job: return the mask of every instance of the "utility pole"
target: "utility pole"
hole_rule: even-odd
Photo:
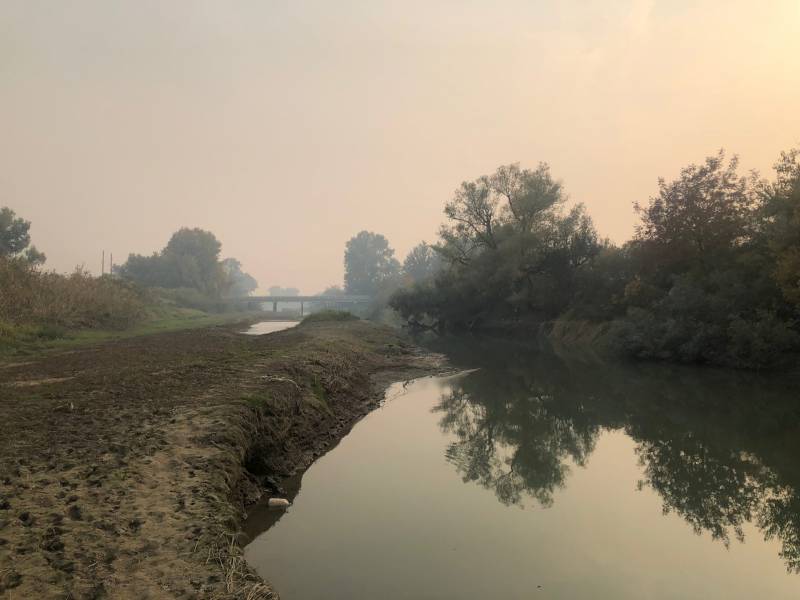
[[[109,275],[113,277],[113,251],[110,255],[109,268]]]
[[[105,252],[103,249],[102,253],[101,272],[101,276],[103,276],[105,272]]]

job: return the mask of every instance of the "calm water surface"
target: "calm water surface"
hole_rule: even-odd
[[[275,585],[284,600],[333,599],[434,599],[479,598],[518,599],[800,599],[800,504],[797,494],[800,484],[800,411],[795,382],[714,370],[646,366],[632,367],[602,365],[504,345],[478,348],[482,353],[451,354],[455,363],[483,368],[460,376],[422,379],[389,389],[385,405],[361,421],[343,441],[288,487],[300,488],[290,509],[245,549],[249,562]]]
[[[249,335],[260,335],[272,333],[294,327],[298,325],[300,321],[263,321],[253,325],[247,330],[241,333]]]

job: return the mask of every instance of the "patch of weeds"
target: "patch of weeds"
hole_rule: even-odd
[[[38,329],[35,334],[37,338],[44,340],[53,340],[62,339],[67,336],[67,329],[61,326],[50,324],[46,324],[38,327]]]
[[[326,396],[326,392],[323,386],[318,377],[315,376],[311,383],[311,388],[314,395],[321,403],[325,404],[327,403]]]
[[[322,383],[316,375],[315,375],[310,383],[310,388],[314,397],[319,405],[327,411],[332,412],[327,401],[327,393]]]
[[[271,396],[269,392],[265,390],[266,391],[261,391],[242,395],[241,398],[245,403],[254,408],[261,410],[271,403]]]
[[[17,337],[18,333],[18,328],[6,321],[0,320],[0,339],[7,339],[11,340]]]

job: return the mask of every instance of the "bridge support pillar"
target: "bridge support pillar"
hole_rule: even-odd
[[[273,302],[273,313],[277,313],[277,308],[278,304],[277,302]]]
[[[304,303],[305,302],[301,301],[301,317],[304,316]]]

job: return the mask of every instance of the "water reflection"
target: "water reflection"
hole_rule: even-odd
[[[744,540],[743,525],[752,521],[766,538],[778,538],[782,547],[781,555],[789,571],[800,572],[800,472],[796,463],[800,453],[798,383],[795,379],[704,369],[650,365],[613,365],[561,356],[512,343],[459,343],[438,347],[463,365],[483,368],[455,382],[433,410],[440,414],[440,428],[454,437],[445,455],[466,482],[474,482],[494,492],[500,503],[521,506],[529,499],[546,508],[558,500],[556,492],[569,484],[570,470],[587,465],[601,431],[623,429],[634,441],[645,476],[637,485],[654,489],[662,497],[664,513],[677,513],[699,533],[706,532],[726,545],[733,539]]]
[[[277,332],[292,328],[298,325],[300,321],[282,321],[268,320],[253,324],[246,330],[241,333],[248,335],[263,335]]]

